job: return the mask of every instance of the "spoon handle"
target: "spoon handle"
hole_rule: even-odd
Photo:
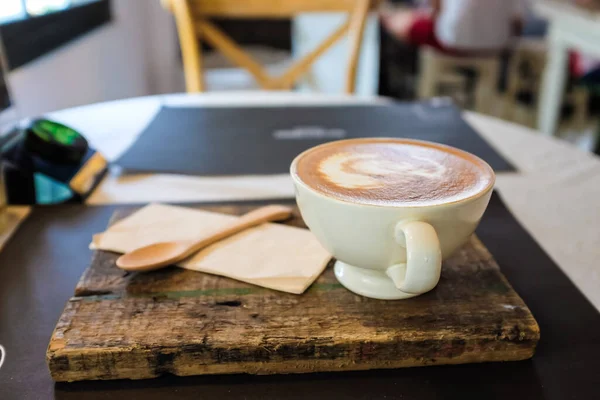
[[[278,205],[269,205],[257,209],[245,214],[230,224],[225,226],[218,231],[197,241],[191,241],[188,249],[181,255],[181,260],[212,244],[249,228],[268,222],[283,220],[289,218],[294,211],[289,207]]]

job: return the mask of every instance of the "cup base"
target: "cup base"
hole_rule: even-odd
[[[334,268],[335,276],[342,285],[351,291],[355,293],[366,297],[384,300],[394,300],[411,298],[417,296],[417,294],[405,293],[396,288],[391,279],[382,271],[366,269],[349,265],[340,261],[336,261]]]

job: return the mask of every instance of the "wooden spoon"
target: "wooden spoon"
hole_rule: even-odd
[[[256,226],[266,222],[282,220],[289,218],[292,214],[292,208],[279,205],[269,205],[252,211],[242,216],[234,222],[196,240],[176,241],[155,243],[135,250],[119,257],[116,263],[119,268],[129,271],[149,271],[159,269],[176,263],[188,257],[206,247],[225,238],[233,235],[248,228]]]

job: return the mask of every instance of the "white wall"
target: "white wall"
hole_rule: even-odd
[[[179,45],[175,23],[173,15],[162,8],[159,0],[150,0],[145,3],[147,8],[147,33],[146,37],[148,73],[150,80],[150,89],[153,94],[161,94],[179,92],[185,92],[185,82],[181,60],[179,54]]]
[[[13,99],[21,116],[32,116],[59,109],[98,102],[150,94],[152,90],[148,73],[146,37],[148,12],[145,6],[151,1],[156,4],[159,0],[113,0],[113,21],[48,54],[9,73],[8,79]]]

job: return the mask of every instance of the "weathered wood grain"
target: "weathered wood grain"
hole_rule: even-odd
[[[399,301],[383,301],[365,298],[352,294],[338,283],[330,266],[304,295],[296,295],[277,292],[221,277],[174,268],[148,273],[125,273],[114,266],[117,255],[106,252],[96,252],[91,265],[85,272],[59,320],[48,347],[47,359],[52,377],[57,381],[71,381],[92,379],[151,378],[166,373],[181,375],[236,373],[262,374],[371,369],[494,361],[522,360],[533,356],[539,336],[539,328],[529,310],[501,273],[491,255],[475,236],[444,265],[441,280],[435,290],[416,298]],[[210,207],[215,211],[241,214],[248,211],[250,207]],[[297,217],[288,223],[303,226],[301,219]],[[117,213],[117,220],[127,214]]]

